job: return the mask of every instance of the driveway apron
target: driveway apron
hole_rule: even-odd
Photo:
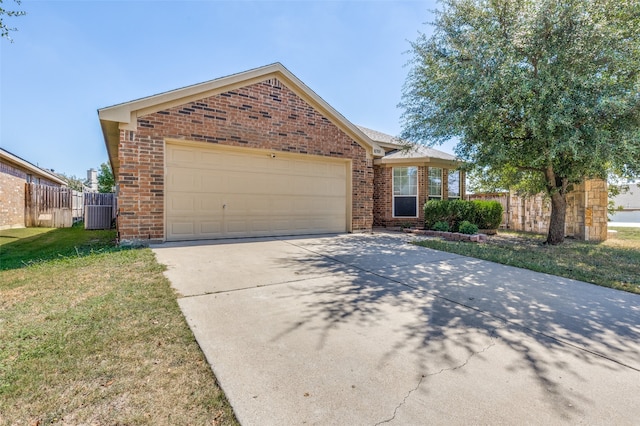
[[[274,238],[162,244],[152,247],[160,263],[167,265],[166,275],[179,295],[179,305],[240,422],[245,425],[334,424],[366,425],[393,424],[637,424],[640,418],[640,296],[575,281],[410,245],[411,237],[402,234],[380,233],[316,237]]]

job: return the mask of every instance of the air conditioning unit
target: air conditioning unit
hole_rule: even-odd
[[[112,221],[112,205],[85,205],[85,214],[84,221],[85,229],[91,230],[110,229]]]

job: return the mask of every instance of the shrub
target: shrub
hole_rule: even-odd
[[[442,221],[447,223],[450,231],[458,232],[462,222],[467,221],[478,226],[479,229],[498,229],[502,221],[503,207],[498,201],[482,201],[478,200],[474,201],[454,200],[432,200],[425,203],[424,209],[426,229],[433,229],[435,223]]]
[[[445,221],[438,221],[433,225],[432,229],[436,231],[440,231],[445,232],[449,231],[449,224]]]
[[[446,201],[438,200],[431,200],[426,202],[424,206],[425,222],[425,229],[433,229],[435,223],[441,221],[446,221],[448,224],[448,207]]]
[[[477,218],[472,222],[478,225],[479,229],[498,229],[502,222],[503,208],[501,204],[497,201],[483,201],[478,200],[471,202],[475,205],[475,209],[477,213]]]
[[[473,224],[466,220],[462,222],[461,223],[459,227],[459,232],[463,234],[465,234],[472,235],[477,233],[479,229],[477,225]]]
[[[456,232],[458,231],[460,223],[466,220],[474,224],[477,219],[476,205],[471,202],[462,200],[433,200],[426,202],[424,207],[425,217],[425,227],[431,230],[436,222],[443,221],[447,223],[451,231]]]
[[[476,223],[476,209],[474,204],[468,201],[460,200],[447,201],[449,217],[447,218],[452,232],[458,232],[460,225],[464,220],[472,223]]]

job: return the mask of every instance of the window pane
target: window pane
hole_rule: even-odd
[[[394,199],[394,217],[417,217],[417,197],[413,196],[395,196]]]
[[[438,198],[442,197],[442,169],[438,168],[430,167],[428,171],[429,196],[430,199],[434,198]]]
[[[393,168],[393,195],[417,195],[417,167],[399,167],[397,168]]]
[[[418,184],[417,179],[418,171],[417,167],[397,167],[393,169],[393,213],[394,217],[417,217],[417,202]]]
[[[448,198],[460,198],[460,171],[456,170],[449,170],[448,175]]]

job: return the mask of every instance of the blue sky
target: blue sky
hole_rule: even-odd
[[[258,67],[279,61],[351,122],[394,135],[399,134],[401,110],[397,108],[408,69],[410,43],[422,32],[429,33],[435,1],[214,1],[109,0],[43,1],[23,0],[21,7],[28,15],[6,21],[19,29],[11,35],[15,43],[0,40],[0,146],[35,164],[71,175],[84,177],[88,168],[97,168],[107,157],[97,115],[97,109]],[[3,5],[10,9],[15,5],[6,0]],[[444,151],[452,152],[450,147],[440,147]]]

